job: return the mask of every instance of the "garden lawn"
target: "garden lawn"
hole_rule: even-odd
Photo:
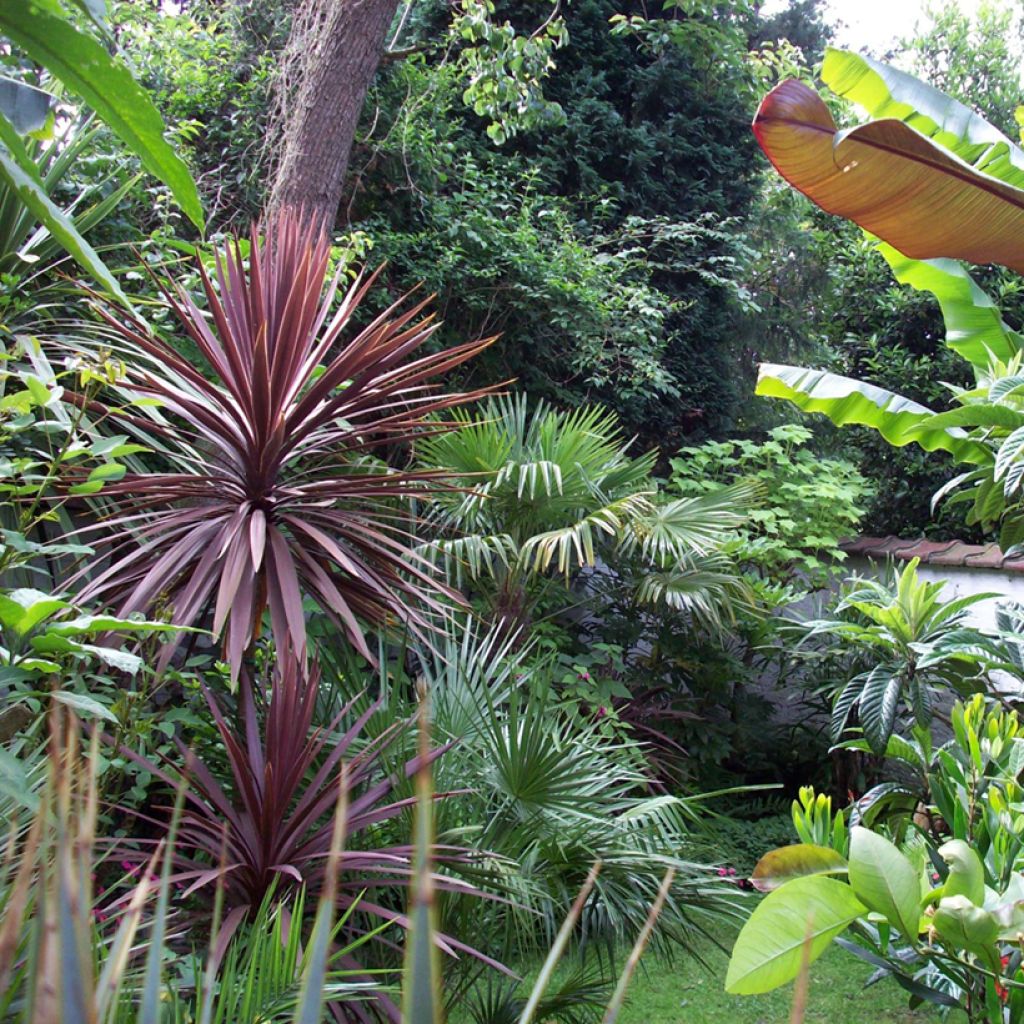
[[[682,958],[669,967],[652,956],[645,957],[628,993],[618,1024],[787,1024],[790,1018],[792,985],[763,996],[729,996],[723,990],[727,956],[717,951],[710,959],[710,971],[689,958]],[[915,1024],[942,1020],[937,1009],[908,1010],[906,994],[890,979],[865,989],[864,984],[872,969],[835,945],[811,967],[811,984],[805,1024]],[[966,1017],[958,1011],[945,1019],[951,1024],[964,1024]]]

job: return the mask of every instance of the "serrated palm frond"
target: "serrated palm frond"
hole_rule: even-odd
[[[623,549],[628,552],[639,550],[643,557],[657,564],[684,560],[694,555],[707,556],[720,547],[730,533],[744,524],[747,510],[757,498],[758,489],[753,483],[741,482],[701,495],[683,498],[659,504],[650,503],[648,510],[634,518],[622,542]]]
[[[595,565],[599,543],[623,534],[638,516],[649,514],[652,507],[648,494],[632,494],[611,502],[590,512],[579,521],[527,538],[521,549],[521,560],[535,571],[544,572],[554,560],[559,574],[567,575],[576,569]]]
[[[726,559],[712,555],[680,563],[669,569],[651,572],[643,576],[637,589],[636,598],[638,604],[666,608],[689,616],[695,624],[714,633],[724,632],[735,619],[737,610],[745,607],[752,610],[755,606],[753,593],[744,578],[731,570]]]

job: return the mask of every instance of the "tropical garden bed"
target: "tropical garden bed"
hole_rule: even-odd
[[[845,577],[843,539],[888,514],[892,531],[962,532],[1018,558],[1024,537],[1024,338],[1020,335],[1024,153],[1008,136],[1020,83],[992,57],[1020,18],[993,5],[972,21],[949,4],[909,48],[919,72],[973,101],[969,106],[893,65],[831,46],[820,2],[803,0],[770,17],[747,2],[552,6],[539,21],[515,4],[319,0],[142,5],[73,0],[27,0],[0,9],[0,813],[0,1016],[17,1022],[498,1022],[1024,1021],[1024,608],[1001,600],[994,629],[971,624],[971,608],[1000,594],[956,598],[912,558],[872,578]],[[761,148],[795,192],[753,160],[748,118]],[[999,128],[973,111],[986,99]]]

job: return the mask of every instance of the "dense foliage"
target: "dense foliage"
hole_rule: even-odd
[[[769,16],[745,0],[498,2],[375,4],[392,21],[362,109],[335,218],[277,204],[272,182],[296,100],[302,32],[334,33],[329,3],[191,0],[171,5],[35,0],[0,8],[0,808],[0,1017],[27,1022],[398,1020],[404,1024],[615,1021],[641,956],[701,955],[743,919],[726,986],[745,994],[798,978],[793,1021],[802,1019],[808,966],[834,936],[921,1001],[991,1024],[1023,1021],[1021,735],[1012,688],[1024,678],[1024,615],[1005,603],[993,630],[973,618],[991,597],[954,598],[918,564],[841,583],[844,538],[858,532],[999,531],[1006,549],[1024,541],[1024,429],[1019,244],[1024,155],[985,121],[1015,131],[1014,15],[989,4],[972,20],[947,4],[902,49],[907,62],[965,105],[873,58],[832,49],[822,0],[795,0]],[[860,218],[884,243],[840,224],[767,174],[756,143],[819,205],[850,213],[833,153],[854,149]],[[930,519],[929,501],[960,461],[964,496]],[[791,406],[877,431],[838,437]],[[974,283],[951,256],[996,262]],[[871,119],[843,132],[851,101]],[[758,362],[761,390],[791,404],[752,401]],[[820,99],[817,72],[839,97]]]

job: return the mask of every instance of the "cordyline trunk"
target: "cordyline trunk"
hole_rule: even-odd
[[[296,11],[285,59],[283,105],[276,143],[281,148],[268,207],[271,214],[288,207],[303,209],[329,227],[337,215],[350,153],[363,104],[384,50],[386,34],[397,8],[397,0],[304,0]]]

